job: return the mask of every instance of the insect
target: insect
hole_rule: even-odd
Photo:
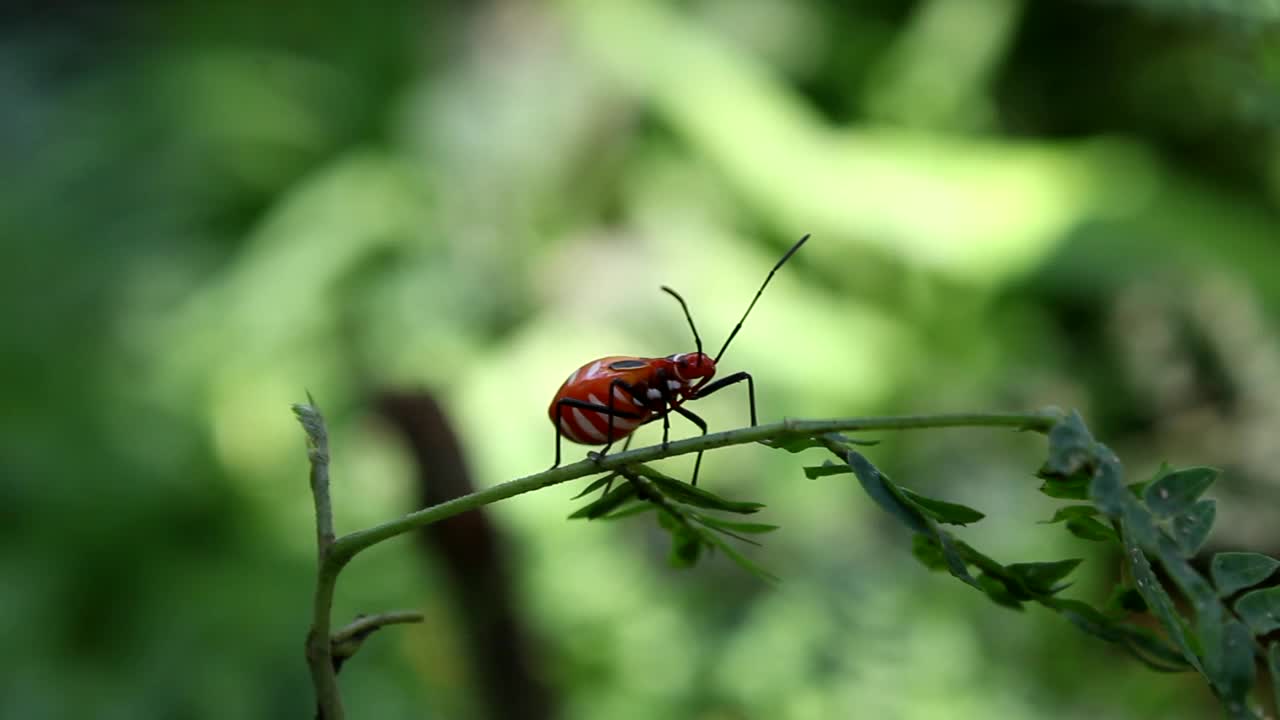
[[[549,416],[556,430],[555,468],[561,463],[561,437],[580,444],[605,446],[595,458],[603,458],[613,443],[629,436],[640,426],[661,419],[663,423],[663,447],[668,446],[670,413],[674,412],[686,418],[706,434],[709,429],[705,421],[683,404],[745,380],[747,384],[751,425],[757,425],[753,377],[748,372],[737,372],[712,382],[719,362],[775,273],[810,237],[806,234],[784,254],[768,274],[747,309],[714,358],[704,353],[701,341],[686,303],[678,293],[665,285],[660,288],[680,303],[695,339],[696,351],[655,358],[624,356],[607,356],[587,363],[570,374],[551,402]],[[692,484],[696,485],[701,456],[700,451],[695,462]]]

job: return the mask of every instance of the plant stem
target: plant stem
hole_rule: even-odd
[[[337,577],[345,561],[334,556],[335,536],[329,486],[329,452],[327,432],[323,419],[310,396],[308,405],[294,405],[294,411],[307,433],[310,468],[310,483],[315,507],[317,548],[317,578],[313,607],[313,621],[307,637],[305,652],[316,694],[318,720],[343,720],[344,712],[332,658],[330,633],[332,607]]]
[[[521,494],[638,462],[647,462],[721,447],[771,440],[819,435],[827,433],[962,427],[1010,427],[1046,433],[1062,415],[1054,408],[1031,413],[975,413],[874,417],[825,420],[785,420],[779,423],[738,429],[672,442],[665,448],[658,445],[612,454],[599,461],[589,459],[507,482],[411,513],[401,518],[343,536],[332,545],[333,559],[344,564],[361,551],[382,541],[470,510]]]

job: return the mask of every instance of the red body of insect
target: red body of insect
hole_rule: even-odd
[[[705,354],[696,352],[657,358],[610,356],[589,362],[573,372],[559,389],[550,405],[549,416],[563,437],[580,444],[601,445],[622,439],[659,413],[696,397],[695,387],[712,379],[716,369],[715,361]],[[610,435],[610,419],[607,413],[561,403],[568,398],[599,407],[608,407],[611,394],[615,412]]]
[[[705,396],[742,381],[747,381],[751,423],[757,425],[753,377],[747,372],[738,372],[711,383],[719,361],[775,273],[809,238],[805,235],[783,255],[766,277],[747,309],[714,358],[702,352],[702,343],[686,304],[679,294],[667,287],[661,288],[680,303],[695,339],[696,351],[655,358],[608,356],[589,362],[572,373],[562,385],[551,402],[549,416],[557,431],[555,466],[560,464],[560,437],[581,444],[606,446],[601,455],[616,441],[627,437],[639,426],[653,420],[663,419],[663,444],[667,444],[670,413],[675,412],[697,425],[705,435],[708,427],[700,417],[682,406],[686,401]],[[692,482],[696,483],[701,456],[699,451]]]

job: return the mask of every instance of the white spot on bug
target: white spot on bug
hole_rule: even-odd
[[[584,379],[589,379],[597,377],[600,373],[602,368],[602,361],[596,361],[589,367],[584,375]]]
[[[636,419],[624,418],[615,416],[613,421],[614,425],[615,435],[628,433],[639,425],[640,421]]]
[[[625,393],[618,386],[614,386],[612,392],[616,402],[615,406],[620,405],[624,405],[629,407],[635,404],[629,396]]]
[[[581,368],[573,371],[568,377],[565,382],[565,385],[570,385],[576,380]]]
[[[606,442],[605,435],[595,428],[595,427],[579,408],[571,408],[573,415],[578,427],[582,432],[584,436],[599,443]]]
[[[646,395],[648,399],[653,400],[659,400],[662,396],[660,391],[655,388],[651,388],[647,390]]]
[[[678,381],[670,380],[668,382],[668,388],[673,391],[681,389],[684,383]]]
[[[573,441],[580,442],[580,437],[572,428],[568,423],[566,419],[562,416],[559,421],[559,426],[561,430],[561,434]]]

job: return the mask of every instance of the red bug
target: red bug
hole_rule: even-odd
[[[709,428],[704,420],[684,406],[685,402],[699,398],[745,380],[748,386],[751,426],[757,425],[753,378],[748,372],[737,372],[711,383],[718,363],[775,273],[810,238],[808,233],[786,252],[768,274],[746,311],[714,358],[703,353],[701,341],[684,299],[668,286],[660,288],[680,303],[695,339],[696,351],[655,358],[624,356],[607,356],[587,363],[573,372],[562,385],[551,402],[548,415],[556,429],[556,454],[553,469],[561,463],[561,437],[580,444],[606,446],[596,457],[602,459],[614,442],[627,437],[640,426],[659,419],[663,420],[663,446],[668,445],[670,412],[674,412],[691,421],[705,435]],[[696,485],[701,456],[699,451],[695,465],[692,483]]]

